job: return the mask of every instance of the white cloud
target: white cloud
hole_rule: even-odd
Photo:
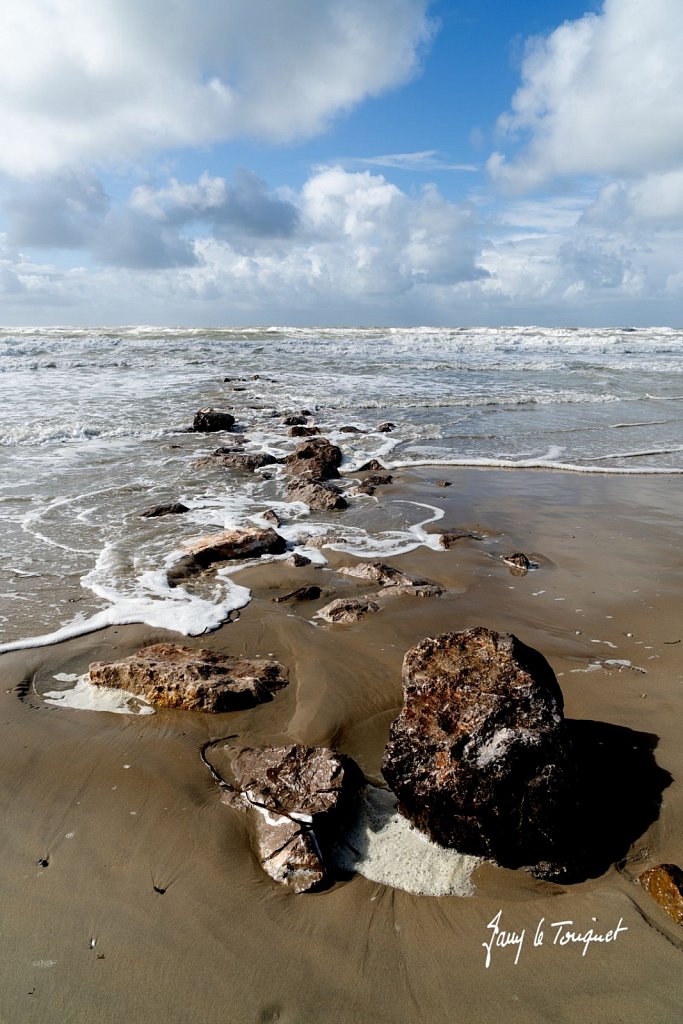
[[[522,69],[523,83],[512,99],[512,111],[500,118],[500,130],[525,141],[521,151],[508,160],[497,152],[489,160],[489,170],[497,181],[517,191],[538,186],[555,177],[588,174],[630,176],[666,172],[683,164],[683,3],[679,0],[605,0],[603,12],[563,24],[547,37],[530,40]]]
[[[475,172],[480,169],[476,164],[451,162],[439,155],[438,150],[426,150],[413,152],[388,154],[366,157],[347,158],[339,162],[345,166],[374,166],[384,168],[424,172],[441,171],[456,171]]]
[[[204,145],[241,136],[280,142],[322,131],[335,114],[408,79],[418,70],[421,51],[434,29],[426,15],[427,0],[258,0],[173,0],[12,0],[5,5],[0,45],[0,168],[17,175],[50,172],[60,168],[125,161],[152,149]]]

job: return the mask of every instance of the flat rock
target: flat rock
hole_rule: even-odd
[[[331,602],[317,612],[316,617],[321,618],[325,621],[332,623],[353,623],[359,621],[369,614],[380,610],[380,604],[366,597],[361,598],[340,598]]]
[[[367,562],[359,562],[352,565],[342,566],[337,570],[340,574],[377,583],[384,587],[399,585],[412,585],[418,583],[426,583],[425,580],[417,579],[388,564],[378,560]]]
[[[240,472],[253,472],[266,466],[275,464],[277,460],[274,456],[264,453],[225,452],[219,450],[210,456],[197,460],[195,466],[217,465]]]
[[[399,584],[387,586],[376,596],[383,601],[389,599],[401,597],[416,597],[420,598],[435,597],[441,596],[444,592],[443,588],[437,584],[422,582]]]
[[[467,539],[479,541],[483,539],[481,535],[465,530],[449,530],[441,533],[439,540],[442,547],[449,549],[457,544],[459,541]]]
[[[638,880],[651,896],[677,924],[683,925],[683,871],[674,864],[662,864],[649,869],[641,874]]]
[[[357,427],[352,425],[345,425],[338,428],[338,432],[344,433],[359,434],[364,433],[364,431]]]
[[[170,515],[184,514],[189,511],[189,507],[179,502],[172,502],[174,503],[164,504],[153,506],[140,513],[141,518],[155,518]]]
[[[364,780],[359,768],[352,759],[328,749],[292,744],[284,747],[246,748],[236,751],[231,759],[230,768],[232,792],[225,793],[225,802],[247,810],[256,855],[264,870],[277,882],[299,892],[310,890],[325,881],[329,873],[329,853],[354,808]]]
[[[339,477],[338,468],[342,460],[342,453],[340,448],[323,437],[315,437],[300,443],[290,455],[285,460],[288,471],[298,476],[318,481]]]
[[[272,694],[288,684],[284,669],[277,662],[258,659],[250,660],[223,655],[212,651],[166,644],[157,644],[138,651],[136,655],[116,662],[96,662],[89,666],[90,680],[93,684],[121,689],[138,695],[150,704],[160,707],[209,712],[220,712],[249,707],[272,699]]]
[[[311,509],[325,511],[344,510],[348,507],[348,503],[337,487],[327,482],[302,479],[298,479],[290,483],[287,488],[288,497],[292,500],[300,501],[308,505]]]
[[[187,558],[200,567],[206,567],[214,562],[253,557],[259,557],[264,554],[275,554],[284,552],[286,548],[286,541],[271,528],[250,528],[240,529],[236,528],[188,540],[183,543]]]
[[[543,657],[513,636],[477,627],[426,639],[406,653],[403,668],[403,709],[392,725],[382,765],[383,774],[398,799],[400,812],[434,841],[465,853],[490,858],[507,867],[527,866],[541,877],[559,877],[565,868],[564,859],[568,847],[567,824],[573,817],[573,761],[563,718],[563,699],[553,671]]]
[[[194,431],[204,433],[222,431],[231,431],[236,419],[232,414],[210,408],[206,408],[196,412],[193,422],[193,427]]]

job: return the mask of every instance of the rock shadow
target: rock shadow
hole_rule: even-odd
[[[571,814],[572,833],[566,862],[569,866],[560,881],[573,883],[600,876],[612,866],[624,860],[630,847],[659,817],[663,792],[673,781],[671,774],[657,764],[654,755],[658,742],[657,736],[602,722],[566,719],[565,724],[571,740],[575,760],[577,805]]]

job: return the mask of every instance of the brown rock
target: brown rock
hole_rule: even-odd
[[[364,618],[368,613],[380,611],[380,605],[366,597],[361,598],[340,598],[333,601],[318,611],[316,616],[330,623],[354,623]]]
[[[457,544],[460,540],[467,539],[481,541],[483,538],[479,535],[469,531],[463,530],[452,530],[443,532],[440,536],[440,543],[445,549],[449,549]]]
[[[274,509],[269,509],[261,513],[261,518],[271,523],[276,527],[281,525],[282,521],[277,513]]]
[[[327,854],[354,806],[363,778],[359,768],[352,759],[328,749],[293,744],[283,747],[238,750],[230,761],[231,781],[248,813],[256,854],[263,868],[274,880],[299,892],[307,891],[323,882],[328,876]]]
[[[531,563],[525,554],[520,552],[512,554],[501,556],[502,560],[510,569],[513,574],[519,576],[526,575],[531,567]]]
[[[373,471],[385,471],[385,466],[375,458],[373,458],[358,467],[358,472]]]
[[[305,416],[301,415],[289,415],[284,417],[282,421],[283,425],[288,426],[301,426],[306,425],[307,420]]]
[[[245,453],[239,452],[231,453],[219,451],[210,456],[197,461],[195,465],[220,465],[225,468],[243,472],[253,472],[266,466],[274,464],[278,461],[274,456],[264,453]]]
[[[305,502],[311,509],[324,511],[343,510],[348,507],[348,503],[339,490],[330,483],[304,479],[300,479],[291,482],[287,488],[288,496],[291,500]]]
[[[203,568],[217,561],[224,561],[243,558],[258,557],[264,554],[283,552],[286,548],[286,541],[271,528],[261,529],[257,528],[241,529],[236,528],[189,540],[182,544],[192,562]]]
[[[307,566],[311,564],[311,559],[295,551],[291,556],[284,560],[284,564],[293,567],[298,568]]]
[[[183,514],[189,511],[189,507],[179,502],[172,503],[153,506],[140,513],[140,516],[144,518],[154,518],[169,515]]]
[[[338,468],[342,460],[342,453],[340,448],[324,437],[315,437],[299,444],[291,454],[285,459],[288,470],[295,475],[318,481],[333,478],[339,478]]]
[[[338,428],[338,431],[344,433],[349,433],[358,434],[365,432],[355,426],[351,425],[345,425]]]
[[[683,925],[683,872],[674,864],[663,864],[652,868],[641,874],[638,880],[651,896],[677,924]]]
[[[452,486],[452,482],[444,479],[440,479],[435,481],[435,485],[442,488],[446,488]]]
[[[566,831],[573,814],[573,766],[562,714],[562,695],[550,666],[541,655],[512,636],[479,627],[424,640],[406,653],[403,669],[404,707],[392,726],[382,765],[383,774],[398,798],[401,813],[439,844],[491,859],[506,867],[530,866],[537,874],[553,877],[562,872],[567,843]]]
[[[382,600],[400,597],[418,597],[420,598],[441,596],[444,592],[443,588],[437,584],[422,582],[399,584],[385,587],[378,596]]]
[[[288,432],[289,436],[294,437],[302,437],[315,436],[321,433],[320,428],[315,426],[307,426],[295,425],[290,428]]]
[[[218,411],[212,408],[207,408],[198,411],[195,415],[193,422],[193,429],[197,432],[205,432],[230,431],[234,425],[235,421],[235,417],[229,413]]]
[[[344,575],[377,583],[384,587],[405,584],[425,583],[425,580],[418,580],[402,571],[379,560],[374,560],[370,562],[359,562],[352,565],[340,567],[337,571]]]
[[[393,431],[397,425],[391,422],[387,421],[378,425],[377,432],[381,432],[384,433]]]
[[[90,665],[90,681],[94,684],[122,689],[140,696],[149,703],[161,707],[210,712],[220,712],[248,707],[273,699],[271,694],[288,684],[283,668],[276,661],[248,660],[226,656],[211,651],[167,644],[158,644],[140,650],[136,655],[116,662],[107,663],[97,662]]]

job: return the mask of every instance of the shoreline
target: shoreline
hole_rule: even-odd
[[[369,593],[374,587],[333,571],[359,559],[327,548],[328,566],[293,569],[276,562],[242,568],[237,579],[253,592],[238,621],[193,639],[144,625],[113,626],[54,645],[4,654],[2,788],[7,889],[0,1009],[11,1020],[132,1020],[185,1022],[195,1010],[241,1021],[450,1022],[454,1009],[477,1023],[498,1020],[502,1007],[510,1021],[573,1021],[583,1014],[606,1021],[651,1019],[654,996],[664,1023],[679,1018],[681,935],[634,879],[650,864],[683,861],[683,757],[679,739],[681,668],[680,596],[682,579],[678,482],[672,474],[582,474],[445,467],[403,469],[397,482],[381,489],[380,508],[408,500],[444,506],[444,516],[428,530],[471,530],[483,539],[464,538],[449,550],[418,549],[389,559],[391,564],[441,584],[448,592],[440,598],[396,598],[359,623],[334,627],[312,617],[331,597]],[[253,745],[292,741],[330,746],[357,759],[369,782],[376,784],[388,727],[401,702],[401,663],[405,650],[426,636],[479,624],[514,633],[549,659],[563,691],[567,717],[629,730],[650,746],[658,767],[669,774],[658,815],[635,840],[621,865],[575,885],[558,885],[483,863],[474,873],[475,896],[419,897],[354,876],[323,893],[297,897],[278,891],[253,860],[242,822],[218,802],[215,782],[198,754],[203,743],[231,734]],[[84,672],[89,662],[128,653],[160,640],[251,656],[272,655],[290,670],[291,683],[271,704],[222,715],[163,711],[142,718],[47,707],[38,695],[57,672]],[[576,931],[623,928],[616,941],[595,949],[553,940],[553,927],[540,947],[531,941],[540,919],[576,922]],[[312,582],[335,590],[318,601],[277,604],[272,598]],[[520,947],[485,950],[498,909],[500,926],[526,935]],[[522,578],[511,575],[499,556],[522,550],[539,566]],[[436,473],[452,486],[436,488]]]

